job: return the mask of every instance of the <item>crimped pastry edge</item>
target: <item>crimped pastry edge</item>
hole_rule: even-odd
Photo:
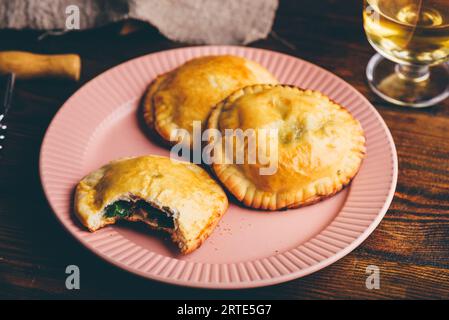
[[[319,91],[301,88],[293,85],[277,84],[255,84],[237,90],[213,107],[207,122],[207,129],[218,129],[218,122],[221,111],[225,105],[232,103],[246,94],[259,92],[273,88],[280,87],[289,89],[326,99],[344,111],[350,114],[352,119],[360,125],[362,141],[359,142],[357,155],[360,160],[358,165],[348,174],[341,177],[337,182],[333,181],[332,185],[325,185],[324,188],[329,189],[325,194],[320,194],[320,190],[324,187],[317,183],[314,185],[315,195],[304,197],[304,193],[302,189],[287,198],[283,197],[279,197],[276,193],[266,192],[257,189],[254,184],[247,179],[231,164],[219,164],[215,163],[211,165],[212,170],[215,176],[228,191],[239,201],[246,207],[271,211],[286,209],[291,209],[306,206],[319,202],[333,196],[349,185],[358,172],[360,168],[366,153],[366,140],[363,129],[359,121],[353,117],[347,109]],[[208,141],[210,142],[211,136],[209,135]]]
[[[103,178],[103,170],[110,164],[124,160],[136,158],[137,157],[126,157],[111,161],[90,173],[81,179],[75,188],[74,203],[74,214],[78,219],[90,232],[94,232],[106,226],[115,224],[120,219],[116,217],[104,218],[104,211],[107,206],[119,200],[130,201],[142,200],[148,203],[156,209],[160,209],[165,205],[156,202],[138,198],[129,193],[121,194],[115,199],[104,204],[101,209],[96,212],[89,208],[87,213],[85,208],[79,208],[82,202],[81,198],[87,195],[85,188],[91,188],[84,182],[95,175],[99,175],[96,179],[95,185]],[[210,216],[204,228],[199,233],[197,237],[189,240],[183,237],[178,227],[172,230],[155,226],[147,221],[141,221],[154,230],[161,230],[169,234],[173,242],[177,244],[182,254],[188,254],[200,247],[213,231],[218,223],[226,212],[229,206],[229,202],[225,194],[224,201],[226,202],[221,206],[221,210],[215,210]],[[220,185],[213,179],[207,171],[201,168],[221,189]],[[90,219],[98,219],[98,223],[92,224]],[[130,217],[123,220],[138,221],[138,219],[134,219]],[[155,155],[151,155],[152,157],[163,158],[167,157]],[[185,162],[186,165],[198,166],[189,162]],[[179,163],[184,163],[185,161],[170,160]],[[176,216],[175,214],[174,219],[175,226],[177,226]],[[172,212],[176,212],[176,208],[171,208]]]
[[[173,141],[169,139],[174,130],[183,129],[171,121],[166,117],[161,119],[156,117],[153,97],[157,93],[160,86],[164,79],[171,73],[193,60],[209,57],[218,57],[227,56],[240,58],[253,65],[261,68],[267,72],[271,76],[273,81],[278,82],[275,76],[263,66],[259,63],[248,58],[236,55],[224,54],[226,55],[210,55],[195,57],[186,61],[179,66],[159,75],[150,83],[144,96],[143,103],[144,103],[143,112],[144,121],[152,133],[156,134],[158,139],[161,141],[164,146],[170,147],[178,143],[180,141]],[[203,122],[203,124],[206,124],[211,112]],[[213,109],[214,105],[212,105],[210,111]],[[190,147],[192,143],[190,140]]]

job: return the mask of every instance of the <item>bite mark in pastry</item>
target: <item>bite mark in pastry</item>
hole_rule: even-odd
[[[170,142],[170,135],[177,129],[187,130],[191,135],[192,131],[193,121],[201,121],[201,125],[204,125],[213,106],[230,94],[234,91],[248,85],[263,83],[274,84],[278,82],[271,73],[257,63],[238,56],[223,55],[225,56],[208,56],[196,58],[188,61],[181,66],[169,72],[159,76],[151,83],[144,98],[144,120],[149,127],[154,129],[166,142]]]
[[[80,181],[76,188],[75,197],[75,212],[80,221],[91,231],[95,231],[107,225],[113,224],[120,219],[125,219],[131,221],[141,221],[153,228],[168,232],[183,254],[187,254],[198,248],[211,233],[228,207],[227,197],[219,185],[200,167],[191,163],[176,161],[165,157],[155,156],[142,156],[113,161],[88,175]]]
[[[273,175],[260,175],[260,163],[227,164],[220,160],[212,164],[213,171],[225,187],[239,200],[247,206],[259,209],[275,210],[285,208],[293,208],[314,203],[335,194],[348,184],[358,171],[365,153],[365,138],[361,125],[347,110],[319,92],[281,85],[254,85],[238,90],[216,106],[212,112],[208,121],[208,129],[217,129],[223,134],[225,129],[253,129],[276,128],[278,133],[277,170]],[[223,150],[219,147],[217,159],[222,159]]]

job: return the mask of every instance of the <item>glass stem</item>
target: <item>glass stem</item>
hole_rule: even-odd
[[[420,82],[428,80],[430,76],[430,70],[428,66],[412,65],[407,65],[397,64],[395,70],[397,75],[402,79],[408,81],[416,82]]]

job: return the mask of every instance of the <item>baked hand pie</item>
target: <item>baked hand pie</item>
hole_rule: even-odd
[[[143,100],[143,107],[144,119],[149,128],[157,132],[164,141],[171,143],[171,135],[178,129],[184,129],[191,134],[193,130],[193,121],[200,121],[203,128],[212,107],[234,91],[248,85],[263,83],[276,84],[277,80],[263,67],[257,63],[238,56],[223,55],[225,56],[205,56],[190,60],[172,71],[159,76],[150,84]]]
[[[207,172],[198,166],[190,163],[177,161],[165,157],[155,156],[143,156],[113,161],[88,175],[80,181],[76,188],[74,209],[79,220],[91,231],[95,231],[107,225],[113,224],[120,219],[132,221],[141,221],[153,228],[168,232],[173,240],[179,247],[182,253],[187,254],[198,248],[211,233],[228,207],[228,201],[226,195],[219,185],[209,176]]]
[[[211,113],[208,123],[208,128],[218,130],[219,135],[209,135],[209,142],[218,145],[212,166],[214,172],[223,185],[239,200],[247,206],[259,209],[274,210],[285,208],[293,208],[310,204],[335,194],[348,184],[358,171],[365,153],[365,142],[364,133],[360,124],[348,111],[319,92],[281,85],[254,85],[238,90],[217,105]],[[250,150],[248,140],[243,144],[245,159],[242,164],[237,164],[225,155],[224,129],[242,130],[253,129],[256,133],[257,148]],[[276,152],[275,169],[271,174],[261,174],[261,165],[258,154],[254,163],[247,161],[255,150],[269,152]],[[260,140],[261,129],[274,129],[277,148],[271,149],[265,143],[270,139]]]

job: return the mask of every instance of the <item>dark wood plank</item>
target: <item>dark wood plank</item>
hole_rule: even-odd
[[[311,61],[335,73],[353,85],[372,101],[389,126],[397,147],[399,158],[399,181],[394,200],[385,218],[377,229],[362,245],[347,256],[329,267],[307,277],[271,287],[237,291],[211,291],[176,287],[145,280],[108,265],[83,248],[62,229],[55,219],[42,193],[38,173],[39,148],[46,128],[59,107],[80,85],[109,68],[131,58],[152,52],[184,46],[167,40],[150,26],[125,37],[117,36],[120,25],[110,26],[96,30],[37,40],[37,32],[0,31],[0,50],[15,49],[49,53],[78,52],[83,58],[82,80],[79,84],[55,81],[28,81],[18,83],[9,125],[7,150],[0,162],[0,297],[13,298],[271,298],[332,298],[449,298],[449,101],[425,110],[404,109],[386,104],[371,93],[365,82],[364,69],[370,57],[374,52],[365,39],[361,22],[361,5],[359,1],[315,0],[281,2],[272,34],[266,40],[255,42],[252,46],[276,50]],[[70,264],[79,264],[82,274],[81,291],[67,291],[64,285],[65,267]],[[381,290],[368,290],[365,286],[367,265],[378,265],[381,272]]]

